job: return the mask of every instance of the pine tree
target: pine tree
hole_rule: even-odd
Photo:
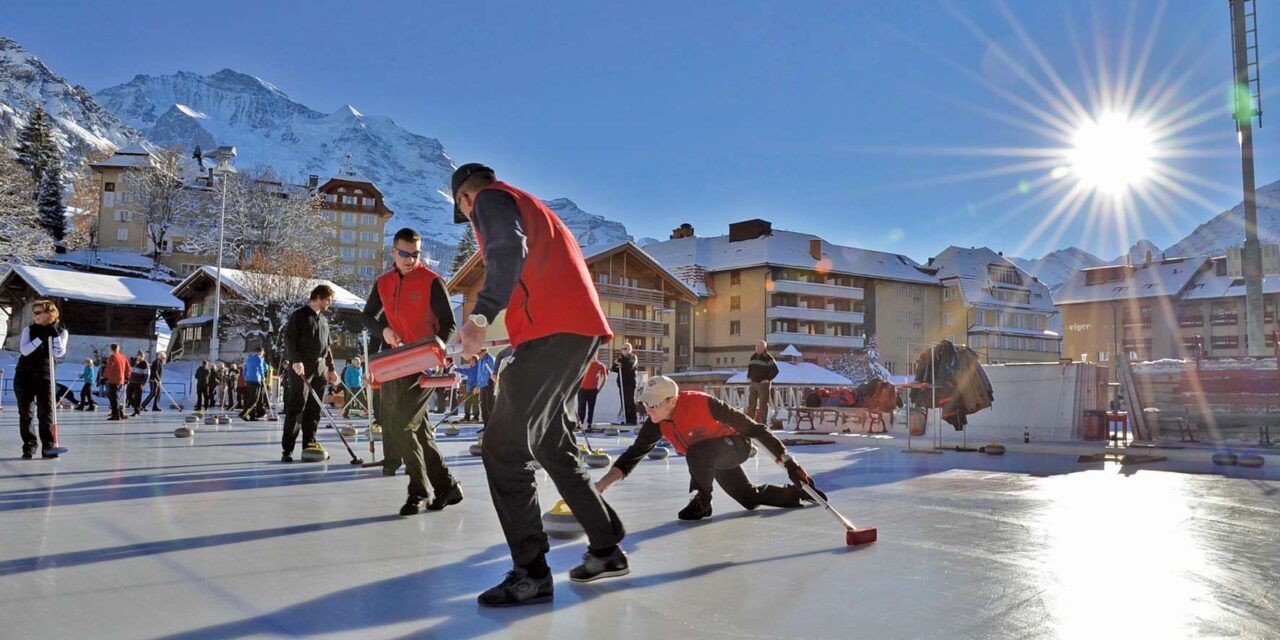
[[[478,249],[478,245],[473,226],[468,224],[463,236],[460,239],[456,248],[451,268],[451,273],[456,273],[465,263]]]
[[[66,234],[65,207],[63,203],[63,193],[61,179],[61,167],[57,164],[52,164],[46,169],[38,190],[37,199],[37,206],[40,217],[40,225],[57,241],[62,241]]]
[[[25,126],[19,131],[15,150],[18,162],[30,173],[35,190],[33,195],[39,210],[41,226],[58,241],[62,240],[65,235],[65,224],[61,164],[62,159],[50,120],[41,107],[36,107],[29,114]]]

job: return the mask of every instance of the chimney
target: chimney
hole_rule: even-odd
[[[694,227],[689,223],[683,223],[677,228],[673,230],[670,236],[670,239],[676,239],[694,236]]]
[[[811,257],[815,260],[822,260],[821,247],[822,242],[820,239],[814,238],[809,241],[809,250]]]
[[[315,189],[318,185],[318,175],[312,174],[308,176],[308,180],[307,185],[309,189]]]
[[[769,221],[761,219],[752,219],[729,224],[729,242],[736,242],[756,239],[762,237],[767,236],[772,234],[771,225]]]

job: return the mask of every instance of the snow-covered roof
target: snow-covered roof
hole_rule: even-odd
[[[333,308],[352,311],[360,311],[364,308],[365,300],[342,287],[330,281],[321,279],[307,279],[298,289],[304,289],[309,290],[321,284],[325,284],[331,287],[335,293]],[[266,275],[223,267],[221,271],[222,279],[224,285],[239,295],[247,297],[251,296],[246,283],[252,278]],[[203,275],[216,280],[217,272],[215,267],[206,265],[194,272],[172,289],[175,293],[189,285],[194,279]],[[286,279],[292,282],[301,279],[291,276],[273,276]]]
[[[146,149],[137,142],[117,151],[110,157],[91,166],[108,168],[110,167],[135,168],[151,166],[156,162],[156,158]]]
[[[591,245],[581,248],[582,253],[585,261],[589,262],[625,247],[634,250],[635,254],[647,259],[651,266],[660,273],[668,277],[673,284],[686,287],[684,294],[694,300],[699,294],[684,280],[668,269],[632,241],[628,240],[622,240]]]
[[[1235,279],[1226,275],[1217,275],[1216,268],[1210,268],[1200,272],[1186,288],[1181,298],[1187,300],[1195,300],[1245,296],[1245,287],[1243,279]],[[1263,294],[1269,294],[1280,293],[1280,275],[1266,275],[1263,280]],[[1225,258],[1215,258],[1215,262],[1219,260],[1225,260]]]
[[[106,304],[164,309],[183,309],[183,303],[171,293],[169,285],[146,279],[105,275],[67,270],[19,265],[6,275],[0,287],[7,284],[10,278],[20,278],[41,296]]]
[[[776,385],[837,386],[852,386],[852,382],[849,378],[813,363],[804,362],[796,363],[776,361],[780,373],[772,382]],[[742,371],[735,374],[726,381],[727,384],[746,384],[748,380],[746,371]]]
[[[1172,258],[1143,264],[1100,267],[1078,271],[1054,294],[1054,303],[1058,305],[1135,299],[1164,296],[1176,296],[1186,288],[1198,271],[1206,262],[1207,258]],[[1113,279],[1099,277],[1106,270],[1112,270],[1118,277]],[[1096,284],[1086,284],[1090,280],[1096,280]]]
[[[939,284],[936,278],[917,269],[920,265],[906,256],[830,243],[815,235],[775,229],[771,234],[749,240],[730,242],[728,235],[709,237],[690,236],[647,245],[644,250],[670,271],[695,264],[711,272],[766,265],[807,269],[825,269],[832,273],[927,284]],[[815,240],[820,242],[821,262],[810,254],[811,244]]]
[[[137,270],[150,270],[154,265],[153,259],[138,252],[101,250],[97,251],[83,250],[77,250],[51,256],[50,260],[65,264],[76,264],[88,266],[103,266]]]
[[[1047,313],[1054,313],[1053,303],[1048,286],[1033,277],[1014,263],[987,247],[971,248],[967,249],[954,246],[950,246],[931,260],[929,266],[937,270],[937,277],[945,285],[956,283],[959,287],[966,303],[973,306],[1006,308],[1010,307],[1032,309]],[[990,276],[989,266],[998,266],[1016,270],[1022,281],[1021,285],[995,281]],[[991,292],[992,288],[1027,292],[1031,295],[1029,304],[998,299]]]
[[[208,315],[201,315],[203,316],[189,317],[180,319],[176,324],[177,326],[196,325],[212,322],[214,316]]]

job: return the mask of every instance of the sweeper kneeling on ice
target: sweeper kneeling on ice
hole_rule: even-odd
[[[813,498],[799,486],[803,483],[825,498],[802,467],[791,458],[782,442],[764,426],[712,396],[696,391],[680,391],[676,382],[665,376],[650,377],[638,396],[650,416],[641,427],[633,444],[597,483],[597,490],[602,493],[629,473],[664,436],[686,459],[691,479],[690,490],[696,492],[688,505],[677,514],[681,520],[699,520],[712,515],[712,481],[716,481],[727,494],[748,510],[762,505],[789,508],[802,507],[802,501],[813,502]],[[794,485],[754,485],[741,466],[750,457],[752,450],[750,439],[758,440],[772,456],[783,464]]]

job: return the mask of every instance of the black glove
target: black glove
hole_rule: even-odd
[[[785,462],[784,466],[791,481],[798,486],[803,485],[807,485],[811,488],[825,501],[827,498],[824,492],[817,489],[813,480],[798,463],[792,459]]]

